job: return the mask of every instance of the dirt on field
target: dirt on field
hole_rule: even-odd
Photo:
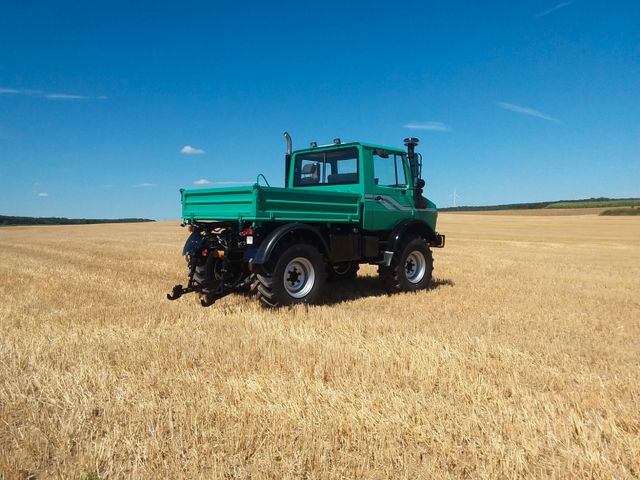
[[[0,478],[341,478],[639,478],[640,464],[640,219],[634,217],[485,215],[441,213],[439,230],[447,235],[446,249],[436,250],[433,288],[417,293],[388,296],[379,288],[374,267],[364,267],[353,285],[328,285],[325,305],[266,311],[255,299],[233,294],[205,310],[191,296],[170,303],[163,296],[187,274],[180,253],[186,232],[175,223],[2,228],[0,236]]]

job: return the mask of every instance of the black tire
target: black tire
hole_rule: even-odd
[[[359,264],[356,262],[340,262],[340,263],[327,264],[327,279],[329,282],[346,281],[352,281],[357,277],[357,273],[359,269]]]
[[[277,307],[298,304],[313,304],[319,300],[326,278],[326,270],[322,256],[316,247],[309,243],[301,241],[288,243],[278,247],[267,267],[267,273],[256,274],[256,281],[255,285],[258,298],[264,306]]]
[[[223,275],[221,271],[222,267],[222,260],[214,257],[207,257],[200,260],[195,269],[193,278],[196,283],[205,289],[218,288]],[[244,280],[245,275],[240,265],[235,264],[230,266],[231,270],[227,275],[225,284],[225,288],[229,289],[233,289]]]
[[[212,256],[207,257],[199,257],[194,259],[196,264],[194,271],[193,279],[197,286],[207,289],[212,288],[216,279],[214,273],[215,265],[219,260]]]
[[[403,292],[414,291],[427,288],[430,284],[432,279],[433,265],[433,259],[431,251],[425,241],[419,237],[412,236],[406,239],[400,247],[397,254],[394,254],[390,267],[380,266],[378,272],[385,287],[389,292]]]

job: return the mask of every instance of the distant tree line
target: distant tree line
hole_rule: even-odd
[[[155,220],[140,218],[99,219],[93,219],[81,218],[77,219],[60,217],[35,217],[13,216],[6,216],[0,215],[0,226],[19,225],[72,225],[91,224],[114,223],[127,223],[150,222],[154,222]]]
[[[439,208],[440,211],[477,211],[500,210],[537,209],[554,208],[584,208],[597,207],[604,208],[608,207],[635,206],[640,206],[640,199],[634,198],[624,198],[616,199],[605,197],[592,198],[577,200],[566,200],[542,202],[523,203],[494,205],[490,206],[467,206]]]
[[[631,207],[629,208],[623,208],[611,209],[603,211],[600,215],[607,216],[640,216],[640,208],[636,207]]]
[[[546,208],[554,202],[538,202],[534,203],[505,204],[486,206],[463,206],[442,208],[438,207],[438,211],[474,211],[497,210],[507,210],[530,209],[539,209]]]

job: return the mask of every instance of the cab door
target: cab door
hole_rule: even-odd
[[[408,189],[408,168],[406,156],[399,152],[380,148],[371,150],[371,163],[373,174],[373,183],[369,192],[365,196],[365,207],[368,211],[368,217],[373,221],[368,226],[370,230],[390,230],[401,220],[414,214],[412,191]]]

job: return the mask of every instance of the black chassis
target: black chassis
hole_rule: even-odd
[[[247,243],[247,231],[252,225],[248,222],[227,221],[221,222],[200,222],[194,221],[184,224],[189,226],[192,233],[186,242],[183,253],[188,261],[188,282],[186,287],[180,284],[174,286],[171,293],[166,295],[169,300],[176,300],[186,293],[195,292],[199,294],[202,306],[210,306],[217,300],[233,292],[249,289],[253,273],[262,273],[278,241],[288,235],[294,234],[314,244],[330,263],[352,262],[388,265],[399,246],[400,239],[407,234],[421,235],[431,247],[442,248],[445,242],[445,236],[432,231],[423,221],[407,220],[399,224],[393,231],[365,232],[356,227],[340,225],[315,225],[296,222],[285,223],[265,222],[259,228],[251,229],[252,244]]]

